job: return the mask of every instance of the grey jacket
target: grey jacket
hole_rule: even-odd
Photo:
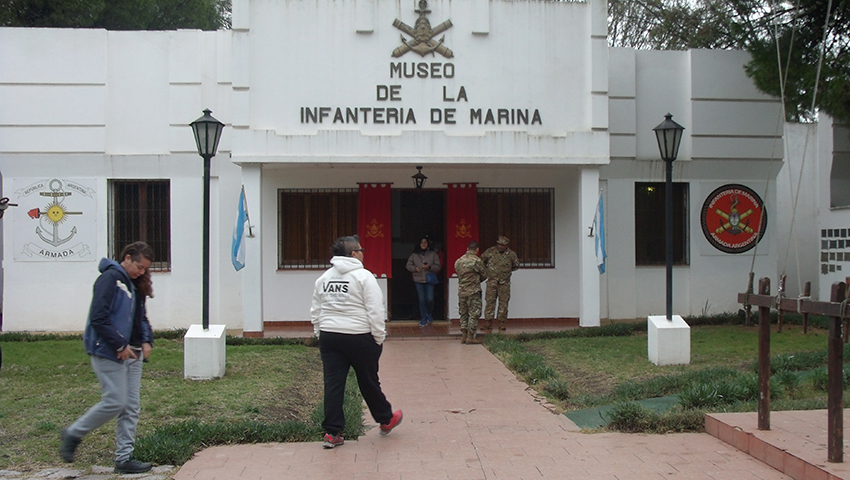
[[[435,274],[439,272],[442,266],[440,262],[439,257],[436,252],[432,250],[429,250],[423,253],[415,252],[411,254],[407,262],[406,267],[412,274],[413,281],[417,283],[427,283],[426,274],[430,272]],[[427,262],[430,266],[429,270],[424,269],[418,273],[416,268],[421,268]]]

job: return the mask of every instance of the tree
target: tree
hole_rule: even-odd
[[[0,3],[0,26],[19,27],[90,28],[101,28],[109,30],[163,30],[186,29],[214,30],[230,27],[231,0],[6,0]]]
[[[787,120],[812,121],[820,109],[841,121],[850,122],[850,0],[800,0],[798,4],[777,10],[772,18],[775,27],[771,38],[757,38],[747,47],[753,58],[746,68],[747,74],[752,77],[757,87],[764,92],[779,97],[784,95]],[[784,92],[779,79],[784,79]]]
[[[785,99],[786,119],[793,121],[812,121],[820,109],[843,122],[850,121],[850,16],[850,0],[796,0],[779,3],[757,0],[609,0],[609,43],[613,46],[680,50],[692,48],[746,49],[752,57],[745,70],[759,89],[768,94]]]

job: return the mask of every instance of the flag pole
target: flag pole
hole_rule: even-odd
[[[243,184],[241,188],[241,193],[245,200],[245,209],[246,219],[248,226],[248,233],[246,236],[249,238],[254,238],[253,230],[253,226],[251,225],[247,202],[247,198],[245,195],[245,190]]]

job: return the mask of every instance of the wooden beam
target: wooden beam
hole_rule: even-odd
[[[787,298],[781,297],[778,306],[782,311],[838,317],[850,317],[850,302],[843,306],[844,315],[842,315],[842,302],[830,302],[814,301],[810,299],[805,299],[799,300],[792,298]],[[738,293],[738,303],[760,307],[777,308],[777,297],[756,294]]]

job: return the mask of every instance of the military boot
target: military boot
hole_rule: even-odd
[[[499,332],[501,333],[505,333],[506,331],[506,322],[499,322]]]
[[[482,332],[486,333],[490,333],[492,330],[492,323],[493,323],[492,319],[490,320],[485,320],[483,325],[481,329]]]
[[[462,335],[461,342],[462,344],[466,344],[468,341],[468,331],[464,330],[462,330]]]
[[[482,343],[481,337],[478,336],[473,333],[470,333],[468,337],[466,343],[467,344],[469,345],[480,344]]]

